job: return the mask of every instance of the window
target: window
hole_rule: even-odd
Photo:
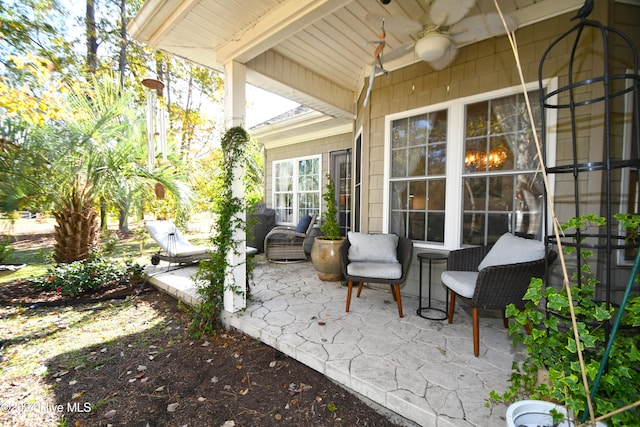
[[[507,89],[388,116],[387,125],[385,168],[385,215],[386,231],[408,237],[419,244],[450,248],[493,243],[505,232],[541,239],[543,222],[543,180],[540,172],[534,132],[540,133],[541,120],[537,84],[532,84],[529,92],[536,128],[532,129],[524,97],[520,87]],[[555,119],[546,120],[552,126]]]
[[[390,231],[417,241],[428,241],[444,243],[445,198],[446,188],[447,110],[433,112],[396,120],[391,123],[391,156],[392,166],[390,183],[391,187],[391,218]]]
[[[320,188],[321,179],[320,174],[320,156],[310,157],[273,162],[273,207],[276,213],[276,222],[296,225],[301,217],[307,214],[319,214],[321,193]]]
[[[519,94],[466,105],[465,126],[463,188],[464,197],[462,243],[486,245],[495,242],[505,231],[533,238],[541,238],[543,183],[541,174],[537,172],[539,163],[533,132],[539,132],[540,128],[532,129],[523,95]],[[532,105],[536,125],[541,123],[539,102]],[[539,99],[538,92],[531,91],[528,98],[535,100]]]

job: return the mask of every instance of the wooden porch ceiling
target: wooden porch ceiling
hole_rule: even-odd
[[[249,83],[300,103],[331,117],[352,120],[356,113],[356,101],[371,69],[374,46],[363,42],[377,39],[380,25],[367,20],[367,14],[416,19],[429,11],[430,0],[393,0],[386,6],[378,0],[148,0],[127,27],[133,37],[155,48],[222,72],[226,62],[235,61],[247,65],[247,79]],[[522,27],[580,7],[584,0],[498,0],[502,12],[515,14]],[[415,36],[387,30],[387,45],[385,53],[414,40]],[[495,12],[494,0],[478,0],[467,16]],[[385,64],[385,68],[393,70],[418,61],[412,49],[406,55]]]

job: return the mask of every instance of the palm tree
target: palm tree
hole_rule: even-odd
[[[147,145],[141,140],[143,122],[139,113],[143,109],[134,107],[132,94],[121,91],[116,77],[108,75],[98,80],[94,78],[89,85],[76,85],[67,97],[65,119],[53,124],[23,145],[21,150],[25,165],[22,169],[38,170],[36,174],[27,174],[20,178],[35,185],[37,192],[49,201],[56,222],[55,231],[54,260],[59,263],[67,263],[88,258],[99,242],[101,233],[96,203],[101,200],[116,201],[140,191],[150,191],[156,182],[160,182],[180,200],[184,201],[187,195],[174,168],[167,166],[150,173],[145,166],[146,156],[142,148]],[[40,165],[32,169],[28,164]]]

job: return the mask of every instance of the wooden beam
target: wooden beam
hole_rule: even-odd
[[[236,35],[233,40],[217,50],[217,57],[219,62],[224,63],[233,60],[244,63],[264,52],[313,23],[332,13],[336,10],[342,8],[352,0],[288,0],[278,5],[253,26]]]

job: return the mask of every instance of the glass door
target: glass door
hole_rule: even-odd
[[[350,229],[351,221],[351,149],[336,151],[330,153],[330,174],[335,186],[335,200],[338,213],[338,221],[341,235],[345,236]]]

